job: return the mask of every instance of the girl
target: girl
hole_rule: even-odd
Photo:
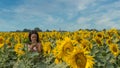
[[[38,31],[32,30],[33,31],[29,32],[29,37],[28,35],[30,43],[29,45],[28,43],[28,50],[32,52],[36,52],[41,53],[42,49],[42,46],[39,40],[39,36],[37,32]]]

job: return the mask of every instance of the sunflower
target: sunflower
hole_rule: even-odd
[[[116,57],[120,54],[120,51],[118,47],[118,44],[110,44],[109,47],[112,54]]]
[[[71,41],[73,45],[74,46],[80,43],[76,40],[71,40]]]
[[[1,35],[0,37],[0,47],[1,49],[4,45],[4,39]]]
[[[96,33],[96,37],[102,39],[104,38],[104,32],[102,31],[103,32],[98,32]]]
[[[84,38],[81,42],[81,46],[87,50],[90,51],[88,50],[92,49],[92,45],[91,42],[85,39]]]
[[[107,31],[106,30],[107,36],[108,34],[111,38],[113,35],[118,35],[118,33],[117,29],[113,28],[111,29]]]
[[[103,42],[102,41],[104,36],[103,32],[99,32],[95,33],[95,34],[93,38],[93,39],[97,44],[102,45],[103,45]]]
[[[106,44],[109,45],[113,43],[112,40],[113,39],[106,39]]]
[[[54,51],[52,51],[55,57],[64,61],[66,61],[66,58],[70,55],[73,50],[73,46],[72,42],[70,38],[66,37],[65,39],[60,42],[60,41],[61,40],[57,41],[57,45],[56,46],[53,50]]]
[[[64,61],[66,57],[70,55],[73,50],[73,46],[72,42],[70,38],[66,37],[64,41],[62,43],[59,48],[59,57],[60,55],[62,59],[63,57]]]
[[[51,50],[51,42],[44,42],[46,43],[42,43],[43,47],[43,51],[44,55],[45,56],[49,54],[50,54]]]
[[[97,37],[93,38],[93,39],[99,46],[102,45],[103,45],[103,43],[102,39],[101,39]]]
[[[18,56],[24,55],[26,53],[22,50],[24,46],[21,44],[19,43],[15,45],[14,50]]]
[[[60,46],[62,41],[60,40],[56,40],[56,48],[55,46],[53,50],[52,51],[52,52],[56,58],[57,54],[58,56],[59,48]]]
[[[79,35],[75,33],[73,36],[73,39],[80,43],[82,38],[81,37],[83,36],[79,36]]]
[[[112,37],[108,36],[110,35],[105,34],[105,39],[112,39]]]
[[[82,38],[86,39],[90,38],[90,32],[88,31],[84,31],[84,33],[83,31],[81,35],[82,37]]]
[[[79,47],[75,47],[73,52],[71,53],[70,58],[69,56],[67,60],[69,61],[67,61],[68,65],[70,65],[71,68],[93,68],[94,60],[93,62],[94,58],[92,56],[88,55],[90,53],[87,51],[85,51],[85,49]]]
[[[8,48],[12,46],[12,44],[10,40],[12,39],[8,38],[6,41],[6,43],[8,46]]]
[[[55,64],[62,63],[62,62],[59,58],[55,58],[54,64],[55,62]]]

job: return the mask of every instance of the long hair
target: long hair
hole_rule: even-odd
[[[37,31],[35,30],[31,30],[29,33],[28,37],[30,42],[31,42],[31,36],[32,34],[36,34],[37,36],[37,42],[41,42],[39,40],[39,36]]]

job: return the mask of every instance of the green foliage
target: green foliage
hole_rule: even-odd
[[[4,47],[0,49],[0,68],[12,68],[13,65],[17,59],[17,57],[15,57],[15,53],[12,48],[8,49],[6,44],[4,44]]]
[[[94,44],[92,50],[91,51],[91,55],[94,57],[95,61],[94,68],[116,68],[120,67],[120,55],[117,57],[113,56],[110,51],[107,45],[105,44],[101,46],[96,46],[98,45]]]

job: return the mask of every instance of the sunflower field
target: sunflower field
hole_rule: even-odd
[[[0,68],[120,68],[120,31],[116,29],[111,29],[107,30],[98,31],[92,30],[91,31],[85,30],[80,30],[72,32],[60,32],[56,31],[46,32],[37,32],[39,33],[39,37],[42,45],[42,50],[41,54],[39,54],[35,52],[28,52],[28,48],[27,48],[26,44],[29,43],[28,36],[28,32],[0,32]]]

